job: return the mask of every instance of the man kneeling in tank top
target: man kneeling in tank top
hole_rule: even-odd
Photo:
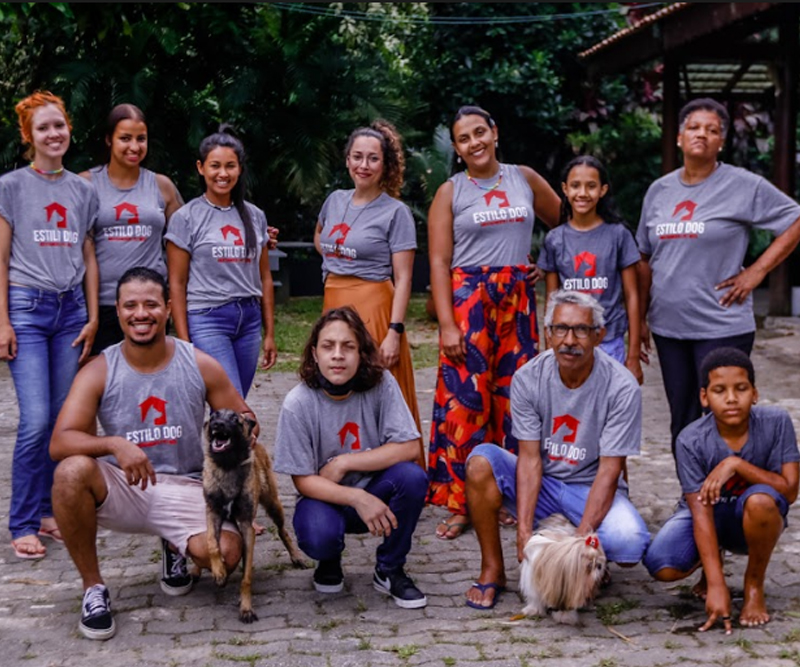
[[[206,401],[212,409],[228,408],[255,417],[228,378],[220,363],[190,344],[165,334],[170,311],[167,283],[159,273],[141,266],[128,270],[117,283],[116,308],[125,340],[108,348],[78,373],[56,422],[49,452],[59,463],[52,488],[55,515],[65,543],[83,581],[84,595],[79,629],[88,639],[107,640],[115,633],[109,593],[100,574],[96,546],[97,526],[126,533],[144,533],[160,536],[162,545],[162,591],[173,596],[189,593],[193,582],[185,563],[188,555],[198,567],[209,568],[205,507],[202,489],[203,442],[202,435]],[[234,525],[226,522],[220,540],[223,559],[230,572],[240,560],[242,540]],[[100,421],[104,435],[96,435],[95,419]]]

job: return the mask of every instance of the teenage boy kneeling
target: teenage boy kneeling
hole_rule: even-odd
[[[752,362],[746,354],[735,348],[720,348],[708,354],[701,367],[701,404],[711,412],[693,422],[679,434],[676,445],[677,465],[683,496],[678,508],[654,538],[644,558],[644,563],[651,575],[662,581],[674,581],[686,577],[701,565],[705,574],[693,591],[706,600],[707,621],[699,630],[705,632],[721,619],[727,635],[731,633],[731,597],[725,582],[721,549],[749,555],[744,580],[744,600],[739,619],[742,626],[760,626],[770,620],[764,593],[765,572],[774,548],[785,526],[789,506],[797,497],[800,454],[794,429],[788,413],[779,407],[754,407],[758,397]]]

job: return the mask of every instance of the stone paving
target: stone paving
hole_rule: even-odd
[[[800,532],[796,508],[791,525],[781,539],[768,572],[767,595],[774,620],[759,630],[736,628],[729,638],[718,628],[702,635],[695,630],[705,620],[703,606],[688,594],[688,585],[664,585],[651,580],[641,565],[626,571],[612,565],[613,581],[591,608],[581,612],[582,627],[558,626],[548,619],[511,620],[523,607],[518,597],[513,527],[502,530],[510,587],[494,610],[482,612],[465,607],[463,594],[479,571],[479,552],[473,530],[451,543],[435,539],[434,528],[445,511],[428,506],[423,512],[407,568],[429,598],[424,610],[402,610],[372,589],[371,578],[377,537],[349,536],[344,557],[346,589],[337,595],[321,595],[312,590],[310,570],[294,570],[276,535],[267,532],[257,540],[254,604],[260,621],[244,626],[237,619],[238,571],[225,589],[216,588],[207,572],[191,594],[178,599],[164,595],[158,585],[160,552],[155,537],[102,533],[97,537],[103,574],[111,592],[118,630],[112,641],[94,642],[82,638],[77,628],[82,590],[65,548],[47,540],[48,557],[38,563],[14,558],[7,529],[11,457],[17,420],[16,401],[6,365],[0,366],[0,447],[6,454],[0,463],[1,572],[0,577],[0,665],[58,666],[99,665],[114,667],[136,665],[172,667],[218,665],[341,667],[348,665],[528,667],[534,665],[629,667],[664,665],[731,665],[746,661],[750,666],[800,666]],[[657,361],[645,370],[643,454],[629,461],[632,499],[654,533],[672,511],[679,490],[669,449],[668,416]],[[777,403],[789,409],[800,428],[800,325],[795,318],[770,321],[759,331],[753,356],[762,403]],[[264,442],[270,446],[280,402],[296,381],[292,374],[259,374],[249,402],[260,418]],[[435,368],[416,372],[422,415],[430,415]],[[727,557],[726,570],[739,609],[745,558]],[[295,500],[290,479],[280,478],[282,500],[290,517]]]

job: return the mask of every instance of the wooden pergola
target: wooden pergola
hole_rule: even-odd
[[[707,3],[681,2],[671,4],[645,17],[579,54],[590,79],[621,72],[658,59],[663,63],[662,171],[666,173],[680,166],[676,140],[678,132],[678,111],[683,104],[693,98],[710,96],[729,106],[740,101],[756,101],[773,110],[775,126],[775,145],[773,157],[773,183],[792,197],[795,191],[796,137],[798,106],[797,84],[800,61],[800,3]],[[789,265],[794,255],[769,275],[769,314],[788,315],[791,307]]]

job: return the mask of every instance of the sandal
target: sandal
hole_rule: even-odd
[[[32,535],[27,535],[16,539],[12,539],[11,544],[17,558],[28,560],[40,560],[46,556],[46,550],[36,536]],[[36,543],[28,539],[26,539],[31,537],[35,539]]]
[[[495,607],[501,595],[505,590],[505,586],[492,582],[490,582],[483,584],[476,582],[472,584],[472,588],[477,588],[483,595],[488,590],[494,590],[494,595],[489,605],[482,605],[469,599],[466,600],[466,605],[472,608],[483,610],[489,610]]]
[[[38,532],[38,536],[43,537],[48,537],[61,544],[63,544],[64,540],[58,527],[51,528],[49,529],[41,527]]]
[[[467,517],[463,515],[456,515],[452,517],[450,521],[443,519],[439,522],[439,525],[444,525],[446,528],[444,532],[436,531],[436,535],[439,539],[448,540],[452,540],[458,538],[471,527],[471,523]],[[459,521],[459,518],[464,520]]]

